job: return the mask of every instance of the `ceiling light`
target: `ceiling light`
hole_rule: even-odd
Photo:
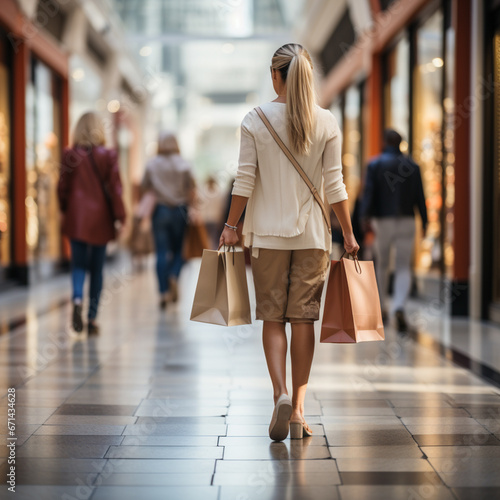
[[[72,73],[71,75],[74,80],[77,81],[81,81],[84,79],[85,75],[84,69],[82,68],[75,68]]]
[[[107,106],[108,111],[111,113],[116,113],[120,108],[120,102],[117,100],[110,100]]]
[[[439,57],[437,57],[432,59],[432,62],[435,67],[438,68],[442,67],[444,64],[443,59]]]

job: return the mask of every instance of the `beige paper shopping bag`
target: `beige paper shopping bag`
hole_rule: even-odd
[[[225,326],[251,324],[251,316],[244,256],[243,252],[237,252],[233,250],[225,251],[217,251],[204,249],[203,253],[199,276],[197,285],[190,320]]]
[[[320,341],[324,343],[355,343],[367,341],[379,341],[385,339],[376,276],[372,261],[361,261],[342,258],[338,261],[332,261],[326,294]]]

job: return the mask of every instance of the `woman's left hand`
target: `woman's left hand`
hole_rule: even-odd
[[[224,227],[224,229],[220,237],[219,244],[219,249],[224,245],[228,246],[232,246],[236,245],[237,242],[238,244],[239,238],[237,232],[227,227]]]

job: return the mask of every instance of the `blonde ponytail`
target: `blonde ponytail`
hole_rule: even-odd
[[[276,51],[272,59],[272,68],[279,70],[286,85],[286,97],[287,133],[293,151],[299,154],[309,154],[311,145],[316,112],[316,97],[315,92],[312,60],[307,50],[298,44],[286,44]]]

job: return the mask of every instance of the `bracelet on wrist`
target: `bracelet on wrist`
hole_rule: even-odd
[[[227,227],[233,230],[233,231],[237,231],[237,226],[235,226],[229,225],[226,221],[225,226]]]

